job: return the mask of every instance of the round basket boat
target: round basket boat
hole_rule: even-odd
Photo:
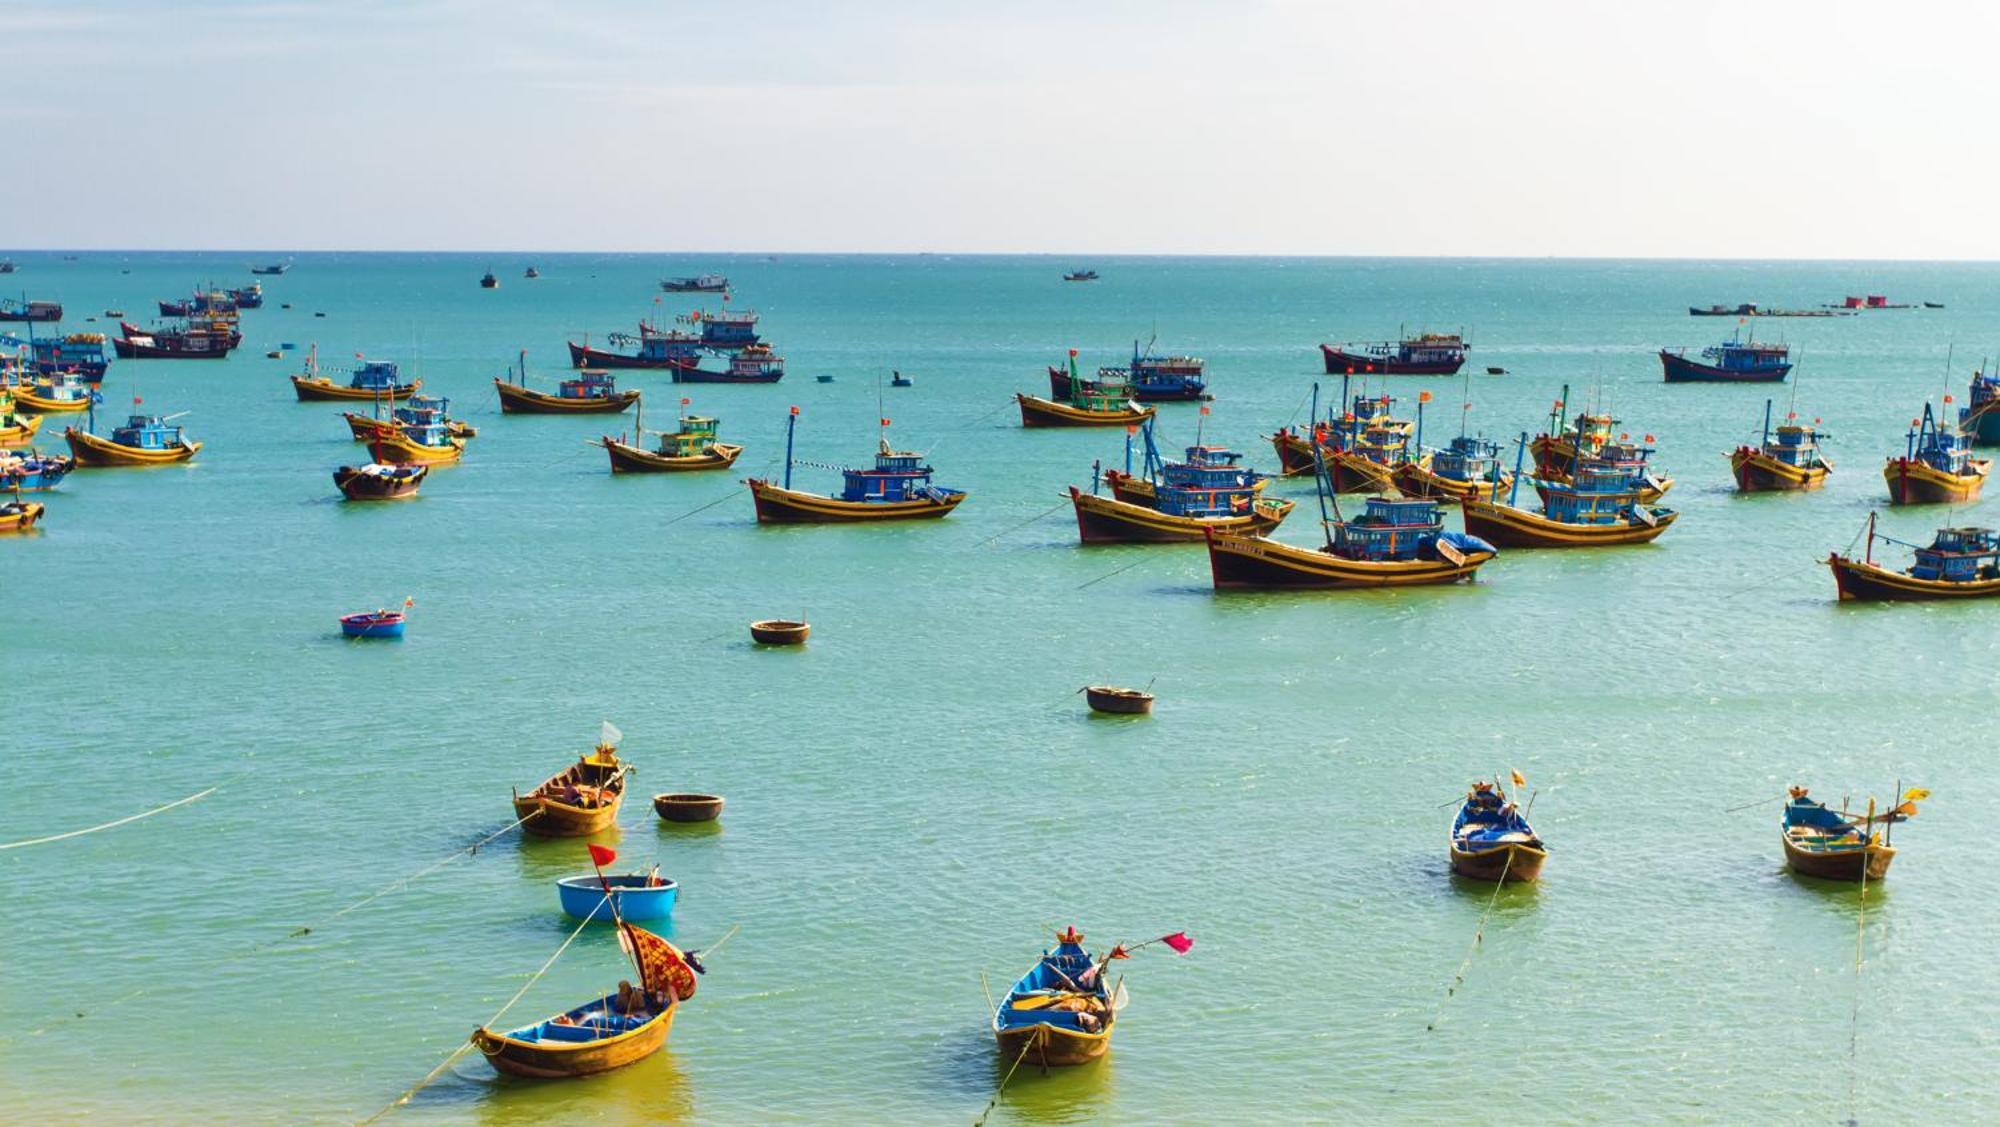
[[[770,645],[795,645],[805,643],[811,629],[807,622],[784,620],[760,620],[750,624],[750,632],[755,642]]]
[[[714,821],[723,810],[724,800],[721,796],[690,792],[655,795],[653,799],[654,808],[661,819],[672,822],[689,823]]]
[[[1082,690],[1092,710],[1101,713],[1130,715],[1150,713],[1155,697],[1146,691],[1109,686],[1088,686]]]

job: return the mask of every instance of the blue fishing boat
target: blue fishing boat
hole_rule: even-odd
[[[29,337],[33,371],[38,375],[49,376],[64,372],[73,372],[92,384],[101,382],[109,366],[110,357],[106,350],[106,337],[103,333],[81,332],[58,337]]]
[[[1290,500],[1264,501],[1258,495],[1269,479],[1242,464],[1242,453],[1217,446],[1197,444],[1186,448],[1183,461],[1165,462],[1156,450],[1150,418],[1143,428],[1145,450],[1144,477],[1131,473],[1131,443],[1128,435],[1125,472],[1113,470],[1100,475],[1113,491],[1108,498],[1097,493],[1098,475],[1094,475],[1090,493],[1069,487],[1082,543],[1136,543],[1201,542],[1209,529],[1260,535],[1278,526],[1296,505]]]
[[[1978,498],[1991,468],[1991,460],[1972,457],[1969,437],[1956,427],[1948,427],[1935,417],[1928,401],[1920,418],[1913,420],[1906,439],[1905,455],[1886,459],[1884,474],[1892,504],[1933,503],[1961,503]]]
[[[1144,402],[1197,401],[1214,398],[1206,392],[1205,360],[1195,357],[1154,355],[1149,344],[1144,350],[1135,339],[1131,361],[1127,367],[1107,367],[1098,369],[1096,380],[1078,382],[1065,367],[1051,366],[1049,372],[1052,399],[1066,401],[1101,387],[1123,388],[1128,397]]]
[[[634,351],[624,352],[592,347],[587,341],[567,343],[574,368],[610,369],[654,369],[673,370],[697,367],[703,354],[703,338],[699,335],[679,330],[661,329],[651,320],[641,320],[637,335],[615,332],[608,335],[607,342],[616,348],[630,348]]]
[[[1960,409],[1959,430],[1976,446],[2000,445],[2000,374],[1988,374],[1983,368],[1973,373],[1969,391],[1969,405]]]
[[[632,921],[650,921],[669,918],[677,900],[678,886],[676,881],[659,876],[656,866],[652,873],[602,876],[591,874],[562,878],[557,882],[560,904],[565,913],[577,919],[608,922],[617,917]],[[610,895],[606,896],[605,885],[609,885]]]
[[[1467,878],[1502,883],[1536,880],[1547,857],[1546,847],[1523,814],[1495,782],[1475,781],[1453,822],[1448,843],[1449,860],[1452,871]]]
[[[2000,596],[2000,536],[1990,529],[1978,527],[1940,527],[1929,546],[1901,541],[1877,532],[1875,513],[1871,513],[1865,529],[1864,556],[1858,560],[1833,551],[1828,557],[1841,601],[1909,601]],[[1897,572],[1872,560],[1872,546],[1877,539],[1910,548],[1915,558],[1911,567]]]
[[[261,308],[264,302],[264,293],[261,283],[253,282],[247,286],[229,289],[224,291],[239,309],[250,309]]]
[[[186,438],[182,426],[170,424],[180,415],[166,416],[132,414],[124,426],[115,427],[109,439],[94,434],[94,429],[80,430],[72,426],[65,429],[64,435],[78,466],[123,466],[156,465],[187,461],[200,451],[203,444]],[[89,426],[95,428],[93,410]],[[136,396],[133,405],[140,405]]]
[[[374,612],[364,612],[341,616],[339,620],[342,633],[349,638],[380,639],[401,639],[404,635],[408,617],[403,612],[381,609]]]
[[[1659,350],[1665,382],[1747,383],[1783,381],[1792,368],[1788,346],[1781,344],[1762,344],[1733,338],[1704,349],[1700,361],[1687,358],[1685,348]]]
[[[1917,802],[1929,796],[1930,791],[1919,788],[1909,790],[1889,809],[1878,814],[1874,798],[1869,800],[1865,812],[1836,811],[1810,797],[1806,787],[1791,786],[1781,820],[1781,847],[1788,867],[1800,874],[1831,880],[1876,881],[1884,879],[1896,852],[1890,838],[1894,825],[1917,815]]]
[[[720,312],[712,313],[697,310],[677,319],[682,323],[698,326],[700,347],[712,350],[731,351],[762,343],[757,328],[759,316],[754,310],[731,310],[725,306]]]
[[[1797,424],[1795,413],[1788,413],[1785,423],[1773,429],[1772,422],[1773,401],[1767,400],[1762,433],[1758,445],[1742,445],[1728,456],[1740,492],[1803,491],[1819,489],[1830,474],[1833,465],[1821,455],[1818,442],[1827,436],[1816,427]]]
[[[1532,479],[1544,503],[1540,513],[1515,506],[1528,439],[1521,434],[1513,482],[1505,502],[1500,501],[1497,491],[1465,497],[1461,501],[1466,531],[1503,547],[1569,547],[1626,545],[1648,542],[1662,534],[1678,518],[1674,510],[1650,506],[1642,501],[1649,482],[1642,461],[1623,454],[1616,458],[1587,457],[1576,463],[1571,481]]]
[[[784,485],[758,478],[747,479],[759,523],[840,523],[942,518],[951,512],[967,497],[966,491],[934,485],[933,470],[919,453],[893,450],[883,436],[872,468],[841,468],[844,486],[839,497],[795,491],[791,488],[792,454],[797,412],[794,406],[788,420]]]
[[[1123,1003],[1122,986],[1116,995],[1105,985],[1103,969],[1082,945],[1084,936],[1072,926],[1057,936],[1057,941],[1025,975],[1016,982],[996,1008],[992,1028],[1004,1059],[1017,1060],[1032,1055],[1043,1066],[1075,1065],[1101,1057],[1108,1050],[1117,1014]]]
[[[11,388],[17,408],[33,414],[56,414],[86,411],[102,399],[96,388],[81,372],[60,370]]]
[[[1353,519],[1323,518],[1328,538],[1323,547],[1305,548],[1261,537],[1213,531],[1206,533],[1215,590],[1375,588],[1457,583],[1471,580],[1478,569],[1498,554],[1493,545],[1475,535],[1444,530],[1442,512],[1436,500],[1373,496],[1367,499],[1361,516]],[[1322,505],[1334,494],[1323,471],[1319,480]]]
[[[1461,432],[1443,449],[1426,448],[1422,442],[1425,405],[1431,400],[1429,391],[1419,394],[1416,426],[1413,443],[1417,455],[1398,461],[1392,469],[1392,480],[1397,489],[1412,496],[1456,499],[1511,486],[1511,477],[1499,467],[1499,444],[1465,432],[1471,403],[1466,401],[1461,411]]]
[[[30,451],[25,453],[0,451],[0,493],[46,492],[55,488],[76,466],[76,458],[44,454],[38,451]]]

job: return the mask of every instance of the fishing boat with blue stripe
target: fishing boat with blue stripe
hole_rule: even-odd
[[[1378,374],[1455,375],[1464,364],[1469,347],[1461,334],[1427,333],[1415,337],[1387,342],[1353,342],[1336,345],[1320,344],[1326,375]]]
[[[1660,536],[1678,518],[1674,510],[1651,506],[1642,501],[1645,474],[1643,460],[1588,458],[1578,463],[1573,481],[1531,479],[1544,504],[1540,513],[1517,507],[1516,502],[1528,438],[1524,431],[1519,440],[1514,478],[1505,502],[1500,501],[1497,488],[1488,494],[1463,498],[1461,503],[1466,531],[1502,547],[1554,548],[1628,545],[1648,542]]]
[[[393,400],[407,398],[418,391],[418,383],[402,383],[398,364],[392,362],[368,360],[360,352],[354,355],[358,362],[346,384],[339,384],[322,374],[318,366],[315,347],[310,348],[303,372],[289,378],[299,401]]]
[[[1016,392],[1023,427],[1099,427],[1135,425],[1153,417],[1156,408],[1137,404],[1127,383],[1112,381],[1101,372],[1099,381],[1085,381],[1077,374],[1077,349],[1070,349],[1068,357],[1068,397],[1048,399]]]
[[[1336,493],[1383,492],[1393,488],[1396,468],[1410,457],[1408,450],[1414,423],[1392,415],[1393,395],[1362,393],[1350,395],[1351,379],[1343,377],[1340,402],[1348,405],[1342,415],[1319,418],[1319,385],[1313,384],[1309,428],[1299,432],[1285,426],[1271,437],[1283,475],[1325,474]]]
[[[399,404],[390,405],[385,399],[375,402],[373,415],[364,415],[354,412],[342,412],[355,441],[367,442],[383,435],[394,434],[409,426],[422,426],[434,423],[441,424],[449,437],[462,441],[476,437],[478,432],[476,428],[450,416],[448,398],[412,392]]]
[[[1151,419],[1143,427],[1145,477],[1135,480],[1130,473],[1130,438],[1127,444],[1127,471],[1101,475],[1112,486],[1112,497],[1098,493],[1099,476],[1094,474],[1089,494],[1071,485],[1069,492],[1083,543],[1203,542],[1208,529],[1262,535],[1279,525],[1295,506],[1290,500],[1264,501],[1258,495],[1267,479],[1242,465],[1240,452],[1199,444],[1186,448],[1184,462],[1167,462],[1161,459],[1154,441]]]
[[[93,409],[86,430],[67,427],[64,436],[78,465],[91,467],[160,465],[188,461],[199,452],[203,444],[188,439],[181,426],[169,424],[187,412],[164,416],[133,413],[124,426],[116,427],[108,439],[94,434],[94,413]],[[142,406],[142,400],[135,395],[133,407]]]
[[[622,413],[641,398],[638,390],[618,390],[614,376],[608,370],[584,369],[577,378],[559,381],[554,395],[527,387],[526,353],[523,349],[518,358],[515,383],[499,377],[493,380],[503,413],[563,414]]]
[[[887,418],[880,420],[883,432],[872,468],[826,467],[841,471],[844,487],[839,497],[795,491],[791,488],[798,407],[793,407],[788,415],[785,468],[782,486],[758,477],[747,479],[759,523],[850,523],[942,518],[952,512],[967,496],[965,491],[937,486],[932,482],[933,470],[919,453],[893,450],[886,440]]]
[[[1931,405],[1926,401],[1921,418],[1912,420],[1904,456],[1887,458],[1884,474],[1892,504],[1961,503],[1978,498],[1991,469],[1991,460],[1973,457],[1967,436],[1954,427],[1948,427],[1934,416]]]
[[[52,491],[76,466],[76,458],[46,454],[39,451],[18,452],[0,451],[0,493],[14,494]]]
[[[614,331],[605,339],[616,348],[630,348],[635,351],[624,352],[592,347],[587,339],[567,342],[573,368],[581,369],[624,369],[675,370],[697,366],[703,354],[703,338],[697,334],[661,328],[651,319],[641,319],[636,335]]]
[[[60,302],[41,300],[31,300],[24,297],[18,300],[10,298],[0,298],[0,322],[27,323],[60,322],[63,317],[63,307]]]
[[[1453,820],[1448,843],[1450,869],[1461,877],[1496,883],[1536,881],[1548,856],[1546,846],[1518,807],[1499,786],[1498,782],[1475,781]],[[1522,785],[1518,771],[1513,775],[1517,786]]]
[[[741,454],[743,446],[718,441],[719,419],[686,413],[691,401],[683,396],[680,402],[683,413],[674,432],[648,431],[643,427],[643,413],[637,417],[630,443],[623,432],[616,438],[601,435],[600,444],[608,453],[612,473],[692,472],[728,468]],[[657,448],[649,450],[644,447],[645,435],[650,433],[659,437]]]
[[[1499,554],[1493,545],[1475,535],[1444,530],[1441,508],[1436,500],[1378,496],[1367,499],[1360,517],[1341,520],[1336,506],[1332,519],[1321,511],[1327,539],[1323,547],[1305,548],[1262,537],[1209,530],[1206,535],[1215,590],[1340,589],[1402,587],[1470,582],[1479,568]],[[1321,479],[1322,506],[1335,496]]]
[[[1810,797],[1807,787],[1790,786],[1780,824],[1781,847],[1787,867],[1796,873],[1821,879],[1847,881],[1878,881],[1884,879],[1896,852],[1892,843],[1893,825],[1916,816],[1919,802],[1931,796],[1927,789],[1913,788],[1903,792],[1894,806],[1879,814],[1871,797],[1864,812],[1836,811]]]
[[[77,332],[58,337],[30,335],[31,364],[35,374],[46,377],[71,372],[92,384],[101,382],[109,367],[110,357],[106,350],[106,336],[97,332]]]
[[[369,442],[370,455],[378,463],[433,465],[456,463],[461,459],[465,448],[464,440],[452,437],[446,424],[440,417],[429,417],[416,421],[402,421],[393,429],[378,432]]]
[[[1783,381],[1792,368],[1788,346],[1783,344],[1756,344],[1754,339],[1732,339],[1704,349],[1699,360],[1687,358],[1687,348],[1670,349],[1662,348],[1658,354],[1663,367],[1664,381],[1670,383],[1764,383]]]
[[[696,364],[673,368],[672,379],[677,383],[728,384],[768,384],[780,381],[785,373],[785,361],[766,344],[750,343],[728,355],[728,365],[722,370],[705,369]]]
[[[1416,497],[1437,497],[1456,500],[1498,487],[1503,489],[1511,486],[1511,476],[1500,468],[1498,444],[1467,433],[1467,423],[1471,404],[1468,399],[1461,407],[1461,432],[1442,449],[1425,448],[1422,441],[1425,406],[1431,399],[1430,392],[1419,393],[1415,433],[1412,442],[1418,455],[1399,461],[1392,470],[1393,484],[1402,493]]]
[[[1871,513],[1864,532],[1864,554],[1859,560],[1834,551],[1826,561],[1834,574],[1840,601],[1916,601],[2000,596],[2000,537],[1991,529],[1967,526],[1939,528],[1929,546],[1902,541],[1878,532],[1875,514]],[[1899,572],[1873,561],[1872,548],[1877,540],[1911,549],[1914,559],[1911,566]]]
[[[1788,412],[1784,423],[1774,429],[1772,425],[1773,400],[1767,400],[1761,437],[1756,445],[1741,445],[1728,456],[1739,492],[1805,491],[1818,489],[1823,486],[1833,467],[1819,450],[1819,440],[1826,437],[1818,428],[1818,419],[1810,427],[1796,422],[1796,412]]]
[[[662,279],[659,287],[665,292],[673,293],[696,292],[727,292],[730,288],[728,278],[723,275],[711,273],[693,276]]]
[[[59,414],[85,412],[102,399],[95,387],[81,373],[73,371],[57,371],[25,384],[15,386],[12,390],[15,407],[24,412],[34,414]]]

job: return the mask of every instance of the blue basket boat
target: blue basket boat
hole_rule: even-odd
[[[559,879],[557,885],[562,911],[576,919],[609,922],[613,919],[612,907],[624,920],[641,922],[665,919],[671,915],[678,896],[678,882],[668,878],[658,878],[661,883],[653,884],[654,877],[648,874],[608,875],[602,879],[611,889],[610,903],[596,873]]]
[[[379,610],[342,616],[339,621],[343,635],[350,638],[400,638],[404,636],[407,618],[403,612]]]

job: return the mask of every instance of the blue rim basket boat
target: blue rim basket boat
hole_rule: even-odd
[[[378,610],[347,615],[340,617],[340,624],[343,635],[350,638],[369,638],[373,639],[400,638],[404,636],[407,619],[405,614],[399,611]]]
[[[567,877],[557,881],[560,904],[565,914],[578,919],[611,923],[615,913],[628,921],[653,921],[669,918],[677,901],[678,883],[670,878],[658,878],[661,883],[652,884],[653,874],[605,875],[602,880],[612,889],[608,899],[596,873]]]

